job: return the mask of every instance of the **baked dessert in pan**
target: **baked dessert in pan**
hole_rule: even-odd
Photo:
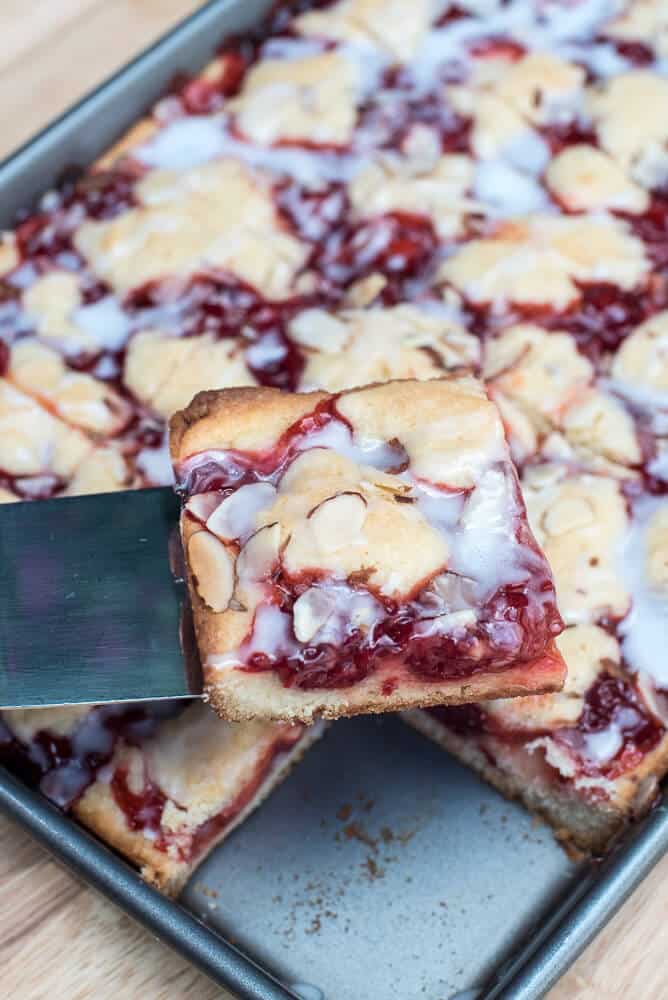
[[[170,439],[177,488],[185,500],[181,522],[195,626],[208,697],[223,718],[311,719],[461,702],[560,689],[566,670],[553,641],[562,629],[549,567],[531,534],[499,414],[476,379],[454,376],[442,379],[393,381],[331,394],[320,392],[292,394],[262,387],[203,392],[172,418]]]
[[[342,0],[275,10],[262,32],[227,43],[200,76],[179,85],[89,171],[48,195],[0,244],[0,499],[7,501],[168,483],[171,476],[164,422],[199,391],[238,386],[333,392],[388,379],[480,374],[505,421],[533,532],[551,564],[565,630],[558,642],[571,674],[564,692],[418,716],[421,725],[507,792],[521,795],[581,844],[599,849],[630,815],[648,806],[668,755],[663,647],[668,630],[668,415],[668,93],[666,23],[662,0],[554,2],[471,0],[387,4],[377,0]],[[125,849],[137,860],[147,843],[126,838]]]

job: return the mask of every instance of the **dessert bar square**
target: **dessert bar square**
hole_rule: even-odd
[[[207,695],[223,718],[312,719],[427,705],[454,704],[560,689],[566,669],[553,641],[561,629],[550,570],[530,531],[500,417],[480,383],[469,377],[452,377],[426,381],[396,381],[338,393],[289,394],[270,389],[241,388],[200,394],[171,421],[171,447],[177,486],[183,497],[182,534]]]

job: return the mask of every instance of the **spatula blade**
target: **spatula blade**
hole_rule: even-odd
[[[187,589],[173,557],[181,552],[178,537],[178,501],[171,489],[162,488],[33,502],[22,502],[0,506],[0,709],[189,697],[201,693],[201,673],[187,605]]]

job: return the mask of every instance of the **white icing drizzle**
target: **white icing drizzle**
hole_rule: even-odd
[[[543,212],[551,206],[545,191],[534,177],[501,160],[488,160],[478,163],[476,168],[473,189],[474,197],[485,205],[488,215],[511,216],[526,214],[539,211]]]
[[[575,3],[551,2],[537,3],[532,0],[516,0],[509,4],[485,4],[485,12],[466,4],[479,17],[459,19],[441,28],[435,29],[425,38],[412,64],[412,69],[419,86],[428,90],[444,65],[462,63],[462,55],[471,44],[482,39],[497,37],[509,37],[533,50],[549,50],[566,58],[581,57],[592,48],[582,43],[594,36],[607,21],[613,18],[622,5],[620,0],[581,0]],[[605,56],[598,56],[606,69]]]
[[[491,596],[502,581],[510,584],[525,580],[527,575],[526,562],[531,556],[530,551],[514,543],[512,520],[518,512],[508,478],[502,471],[491,468],[483,473],[465,504],[456,529],[449,540],[451,547],[450,569],[475,581],[481,599]],[[524,565],[518,559],[521,553]]]
[[[92,304],[80,307],[75,310],[72,317],[74,324],[94,339],[97,345],[103,350],[111,352],[116,352],[124,346],[130,331],[130,319],[120,306],[117,299],[112,296],[108,296]]]
[[[635,672],[648,675],[657,686],[668,689],[668,657],[664,654],[668,636],[668,596],[650,588],[646,573],[646,533],[649,520],[661,506],[665,507],[668,501],[650,497],[645,497],[634,504],[631,527],[620,555],[620,570],[627,587],[632,596],[631,609],[619,626],[623,653],[631,669]]]
[[[584,744],[585,754],[588,759],[599,765],[606,764],[614,758],[623,745],[623,738],[622,731],[617,719],[604,729],[596,732],[588,732],[584,734]]]
[[[243,665],[246,660],[255,653],[264,653],[277,657],[295,655],[300,647],[293,635],[292,624],[292,616],[283,612],[275,605],[264,603],[259,606],[255,615],[250,642],[244,649],[242,659],[241,648],[219,655],[212,655],[207,658],[207,665],[218,670],[235,669]]]
[[[322,428],[304,438],[299,451],[320,447],[330,449],[358,464],[385,470],[390,469],[401,463],[401,459],[398,455],[397,450],[387,443],[383,441],[351,435],[349,428],[341,421],[336,420],[328,423]]]
[[[137,149],[134,154],[140,161],[148,166],[174,170],[179,170],[200,165],[223,154],[225,142],[220,118],[199,116],[189,116],[172,122],[148,142]]]
[[[652,459],[648,465],[648,469],[651,475],[664,482],[668,482],[668,447],[660,452]]]
[[[652,389],[646,386],[631,383],[620,378],[614,379],[601,379],[601,385],[626,400],[640,410],[648,417],[651,426],[656,434],[668,433],[668,392]]]
[[[276,333],[270,332],[246,349],[245,354],[246,361],[251,367],[262,368],[274,363],[278,362],[284,358],[287,352],[287,348],[285,344]]]
[[[137,454],[136,461],[137,467],[149,481],[155,485],[173,485],[174,479],[168,441],[166,435],[162,443],[158,448],[144,448]]]
[[[527,173],[538,175],[542,173],[548,164],[551,156],[549,145],[539,134],[532,129],[528,129],[505,145],[502,151],[504,161]]]
[[[252,167],[265,169],[275,174],[289,176],[308,187],[313,186],[324,180],[342,180],[352,176],[357,164],[353,156],[289,147],[265,148],[234,138],[227,129],[227,121],[222,117],[191,116],[170,122],[152,140],[134,150],[134,156],[147,165],[164,169],[183,169],[196,166],[215,158],[224,156],[233,157]]]
[[[269,507],[274,503],[276,496],[276,489],[269,483],[259,482],[242,486],[219,504],[207,520],[207,528],[219,537],[232,540],[238,539],[242,545],[256,529],[256,517],[259,512]]]

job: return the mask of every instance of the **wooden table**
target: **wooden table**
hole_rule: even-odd
[[[61,871],[23,831],[0,817],[0,997],[18,1000],[113,1000],[140,997],[144,1000],[209,1000],[223,993],[102,899]],[[0,0],[0,90],[2,105],[1,158],[166,29],[199,5],[193,0],[32,0]],[[665,1000],[668,996],[668,858],[665,859],[549,996],[549,1000]]]

